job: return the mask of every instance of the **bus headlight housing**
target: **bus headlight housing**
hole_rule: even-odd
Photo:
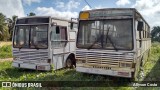
[[[46,59],[41,59],[40,62],[43,63],[47,63],[49,61]]]
[[[80,63],[86,63],[86,60],[82,60],[78,59],[76,62],[79,64]]]
[[[128,63],[122,62],[120,63],[120,67],[132,67],[132,63]]]
[[[41,59],[40,62],[43,63],[51,63],[51,59]]]
[[[20,60],[20,58],[18,57],[13,57],[13,60]]]

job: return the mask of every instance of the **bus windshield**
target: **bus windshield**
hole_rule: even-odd
[[[14,36],[13,40],[14,38],[14,42],[13,46],[16,48],[21,48],[19,49],[24,48],[28,48],[39,49],[43,49],[48,47],[48,40],[47,36],[48,38],[47,34],[48,30],[47,29],[48,25],[32,25],[28,26],[28,25],[26,26],[16,26],[15,29]]]
[[[77,41],[77,46],[78,48],[95,49],[109,49],[114,50],[112,49],[121,50],[132,50],[133,48],[133,44],[132,25],[132,19],[121,19],[115,20],[117,19],[113,19],[111,20],[87,20],[80,21],[79,26],[78,36]]]

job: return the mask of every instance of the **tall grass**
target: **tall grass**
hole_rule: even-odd
[[[0,59],[3,58],[11,58],[12,56],[12,49],[11,45],[7,45],[0,47]]]
[[[13,42],[7,41],[8,42],[0,41],[0,47],[7,45],[11,45],[12,43]]]
[[[7,81],[105,81],[112,80],[112,77],[102,76],[102,75],[84,74],[85,73],[76,72],[75,69],[63,69],[56,71],[44,72],[32,70],[29,70],[19,69],[11,67],[11,62],[9,61],[5,61],[7,62],[1,62],[0,65],[0,80]],[[158,81],[160,80],[159,76],[160,74],[160,43],[153,43],[152,45],[151,52],[150,56],[147,62],[144,67],[144,75],[145,73],[144,81]],[[107,87],[70,87],[58,88],[61,89],[68,90],[72,89],[79,90],[89,90],[93,89],[94,90],[160,90],[160,88],[156,87],[146,87],[148,88],[142,87],[121,87],[109,87],[111,86],[109,82],[106,86]],[[11,46],[9,47],[3,47],[3,49],[0,49],[6,52],[10,52],[11,48]],[[114,80],[120,79],[122,82],[126,80],[123,78],[117,78]],[[114,83],[118,85],[120,83]],[[34,89],[37,90],[39,90],[39,88]],[[25,88],[24,90],[26,90]],[[51,88],[50,90],[52,90]]]

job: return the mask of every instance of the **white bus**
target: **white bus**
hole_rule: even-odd
[[[109,9],[98,9],[85,11],[81,11],[79,15],[79,21],[76,48],[77,46],[76,53],[76,71],[80,72],[98,74],[113,76],[131,78],[135,78],[139,69],[144,63],[146,59],[150,49],[151,45],[150,32],[150,28],[148,24],[137,10],[133,8],[111,8]]]
[[[34,16],[32,17],[26,17],[17,19],[14,30],[13,35],[13,61],[12,65],[13,67],[31,69],[40,70],[44,70],[48,71],[51,70],[52,65],[54,66],[54,70],[59,69],[65,67],[70,67],[74,66],[76,62],[75,60],[75,56],[76,42],[75,44],[76,39],[77,23],[76,21],[70,21],[51,17],[47,16]]]

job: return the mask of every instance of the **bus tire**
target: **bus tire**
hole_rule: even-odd
[[[69,68],[73,68],[73,62],[71,58],[67,58],[66,63],[66,67]]]

